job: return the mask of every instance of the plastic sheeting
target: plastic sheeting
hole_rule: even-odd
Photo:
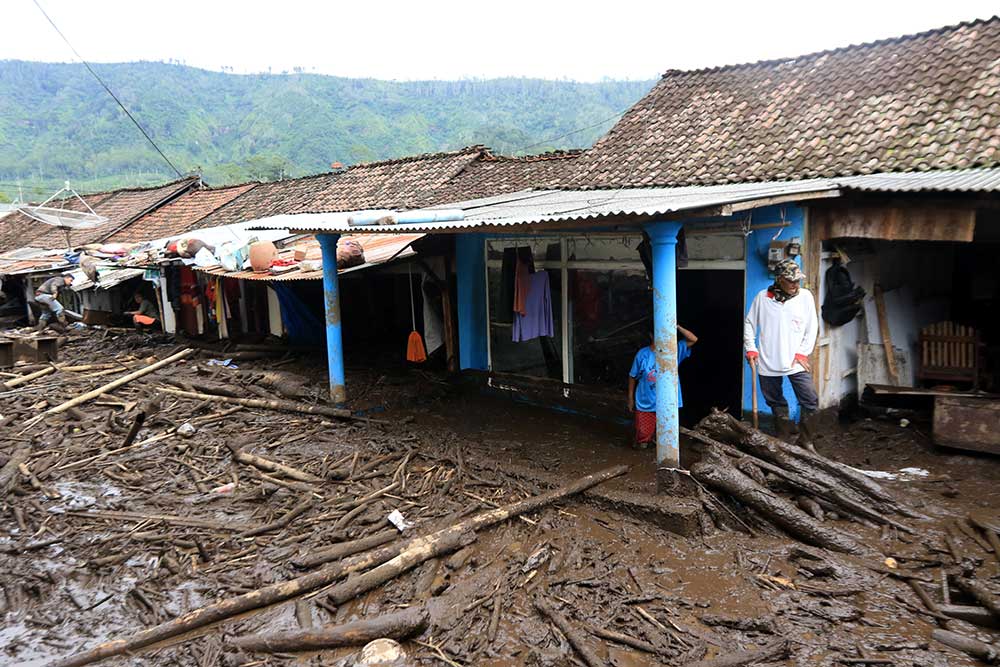
[[[272,284],[277,294],[280,305],[281,318],[289,337],[289,341],[294,345],[311,346],[325,346],[325,326],[323,322],[298,295],[292,286],[277,282]]]

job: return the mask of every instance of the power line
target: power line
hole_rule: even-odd
[[[113,99],[156,151],[175,173],[178,177],[182,178],[183,174],[179,171],[138,122],[128,109],[124,105],[115,94],[73,46],[42,7],[37,0],[33,0],[35,5],[50,24],[76,56],[85,66],[90,73]]]
[[[564,134],[534,143],[514,150],[512,154],[518,153],[534,147],[551,143],[580,132],[598,127],[609,121],[620,118],[628,110],[626,110],[604,119],[592,125],[572,130]]]

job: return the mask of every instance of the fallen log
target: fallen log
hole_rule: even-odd
[[[939,605],[940,612],[947,617],[965,621],[983,627],[996,629],[1000,627],[1000,619],[997,618],[987,610],[979,606],[947,604]]]
[[[25,447],[15,450],[4,466],[0,470],[0,499],[5,498],[13,489],[19,474],[19,466],[28,460],[30,453],[30,449]]]
[[[555,501],[580,492],[627,472],[628,466],[616,466],[581,478],[570,484],[507,506],[482,513],[425,537],[418,537],[404,544],[393,544],[361,554],[294,579],[277,583],[191,611],[169,621],[133,634],[127,638],[105,642],[85,651],[52,663],[52,667],[77,667],[136,650],[249,611],[297,597],[328,585],[347,575],[364,570],[390,563],[414,550],[429,553],[435,541],[481,529],[518,515],[538,509]]]
[[[715,449],[708,449],[705,458],[694,465],[690,471],[693,477],[703,484],[726,493],[767,518],[789,534],[807,543],[840,552],[858,554],[865,552],[863,547],[848,535],[824,525],[769,489],[758,484],[731,465],[722,453]]]
[[[987,589],[979,583],[968,578],[959,577],[955,579],[958,586],[965,592],[975,599],[977,603],[990,612],[995,618],[1000,619],[1000,600]]]
[[[353,418],[350,410],[317,405],[310,405],[281,400],[275,400],[240,398],[200,393],[161,387],[160,392],[192,399],[202,400],[287,412],[318,415],[340,419],[349,419]]]
[[[29,421],[26,426],[30,426],[47,416],[60,413],[70,409],[146,375],[183,359],[194,353],[194,349],[188,348],[146,367],[118,378],[96,389],[92,390],[47,410]]]
[[[339,543],[304,557],[291,560],[292,565],[301,569],[309,569],[325,563],[341,559],[351,555],[369,550],[393,541],[399,536],[399,531],[395,529],[389,529],[360,539]]]
[[[668,658],[670,652],[643,641],[627,635],[595,626],[588,625],[586,628],[589,632],[602,639],[624,645],[646,653],[662,655]]]
[[[38,378],[48,375],[56,371],[55,367],[50,366],[40,370],[21,376],[12,379],[4,382],[0,386],[4,391],[9,390]]]
[[[824,486],[835,488],[838,480],[848,489],[879,504],[882,508],[916,518],[924,517],[899,503],[893,496],[870,477],[851,467],[772,437],[738,420],[732,415],[716,410],[697,424],[697,429],[723,440],[733,440],[742,449],[806,476],[824,480]]]
[[[957,650],[961,651],[974,658],[988,664],[1000,664],[1000,649],[995,645],[989,644],[948,630],[936,629],[931,633],[935,640]]]
[[[781,660],[788,655],[788,641],[780,641],[763,648],[732,653],[714,658],[688,663],[683,667],[742,667],[757,663]]]
[[[268,472],[279,473],[291,479],[312,483],[320,483],[324,481],[322,478],[286,465],[255,455],[245,452],[232,442],[225,442],[226,446],[230,449],[236,461]]]
[[[314,498],[307,496],[295,506],[281,517],[271,522],[251,529],[241,533],[240,537],[253,537],[268,532],[281,529],[290,524],[292,520],[309,510],[314,504]]]
[[[776,475],[795,487],[840,508],[848,514],[855,514],[883,525],[890,525],[909,534],[916,534],[915,530],[911,527],[872,509],[867,505],[841,493],[837,487],[828,487],[813,479],[808,478],[775,464],[739,450],[732,446],[714,439],[698,431],[694,431],[681,427],[682,434],[710,446],[716,446],[729,455],[735,457],[749,457],[761,469]]]
[[[601,667],[607,663],[601,659],[585,644],[581,635],[566,618],[555,610],[540,598],[534,598],[533,603],[538,611],[555,625],[566,638],[572,647],[588,667]]]
[[[384,637],[397,640],[405,639],[421,632],[428,626],[429,614],[426,606],[422,605],[368,619],[355,621],[339,625],[296,631],[274,633],[235,638],[231,644],[246,651],[271,653],[286,652],[293,652],[359,645]]]

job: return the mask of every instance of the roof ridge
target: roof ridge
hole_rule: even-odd
[[[706,67],[686,70],[682,69],[668,69],[661,76],[661,80],[671,77],[721,72],[790,63],[809,60],[850,51],[866,49],[900,43],[929,37],[979,25],[983,25],[995,22],[1000,22],[1000,15],[996,14],[984,20],[980,18],[909,34],[843,46],[789,57],[768,59],[710,67]]]
[[[498,162],[502,161],[513,162],[535,162],[540,161],[565,159],[578,157],[584,153],[586,149],[558,149],[535,154],[520,156],[516,156],[488,153],[483,156],[482,160]]]
[[[81,197],[95,196],[105,194],[110,196],[114,196],[121,193],[130,192],[141,192],[159,189],[189,181],[200,180],[200,175],[193,175],[187,176],[156,185],[130,187],[84,193],[79,193]]]
[[[362,168],[367,168],[426,160],[457,156],[469,153],[480,153],[489,152],[489,150],[485,145],[475,144],[455,150],[419,154],[384,160],[358,163],[348,166],[345,171],[350,171]],[[326,172],[329,174],[333,172]]]

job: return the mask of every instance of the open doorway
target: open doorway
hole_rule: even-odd
[[[699,340],[690,358],[681,365],[679,370],[684,406],[680,414],[682,423],[689,426],[698,421],[716,407],[738,414],[742,401],[742,328],[744,316],[744,274],[742,270],[716,269],[686,269],[678,272],[677,287],[678,323],[695,333]]]

